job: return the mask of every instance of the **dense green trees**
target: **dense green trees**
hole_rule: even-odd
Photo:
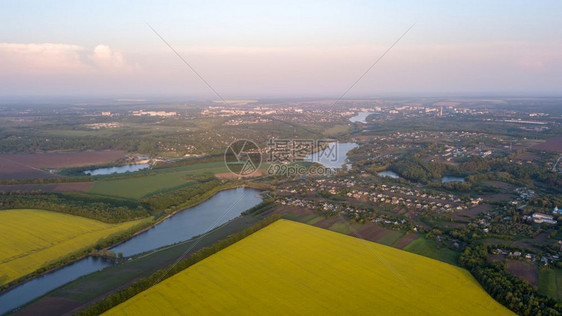
[[[484,245],[479,245],[475,246],[467,247],[460,257],[459,261],[461,265],[468,269],[490,295],[496,300],[520,315],[558,315],[562,314],[562,305],[554,300],[541,295],[527,282],[522,279],[512,275],[507,272],[501,263],[490,263],[487,261],[488,251],[490,246]]]
[[[11,209],[26,208],[50,210],[68,214],[76,215],[94,219],[109,223],[116,223],[150,216],[151,212],[147,204],[128,201],[105,198],[95,197],[83,194],[73,193],[32,193],[9,192],[5,193],[0,193],[0,209]]]
[[[154,210],[169,212],[179,208],[189,206],[196,202],[203,200],[213,195],[217,192],[217,188],[223,183],[215,178],[200,179],[202,181],[198,184],[194,185],[170,192],[151,196],[140,201],[149,204],[150,208]]]

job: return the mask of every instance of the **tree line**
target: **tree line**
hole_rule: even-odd
[[[487,259],[491,245],[480,245],[467,247],[460,257],[459,261],[462,266],[467,268],[489,294],[496,300],[513,311],[520,315],[562,315],[562,305],[555,300],[539,294],[528,282],[507,272],[502,263],[494,262],[488,262]]]
[[[152,215],[152,212],[148,204],[116,199],[96,197],[77,193],[52,193],[30,192],[21,193],[19,192],[5,192],[0,194],[0,209],[20,209],[25,208],[49,210],[93,219],[108,223],[117,223],[145,217]]]

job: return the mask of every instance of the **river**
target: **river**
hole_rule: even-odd
[[[144,232],[118,245],[111,250],[115,252],[123,252],[124,256],[130,256],[187,240],[207,232],[239,216],[244,211],[260,203],[263,199],[258,195],[260,191],[253,189],[240,187],[219,192],[209,199],[193,207],[179,212]],[[98,271],[113,264],[109,261],[91,257],[87,257],[78,261],[46,274],[32,279],[0,295],[0,314],[6,313],[82,276]]]

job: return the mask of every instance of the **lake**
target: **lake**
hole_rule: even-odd
[[[465,182],[465,179],[461,177],[445,176],[441,179],[442,184],[443,183],[456,182]]]
[[[378,172],[377,175],[381,177],[387,177],[395,179],[397,179],[401,177],[396,173],[393,171],[388,170],[386,171]]]
[[[110,167],[99,168],[91,170],[84,171],[83,173],[88,175],[95,176],[102,175],[119,174],[129,172],[133,172],[142,170],[150,168],[150,164],[131,164],[127,165]]]
[[[358,112],[356,116],[351,117],[349,120],[354,123],[358,122],[361,123],[366,123],[366,118],[370,115],[375,113],[373,112]]]
[[[219,192],[209,199],[193,207],[179,212],[148,230],[118,245],[110,250],[117,252],[123,252],[124,256],[129,256],[184,241],[205,233],[239,216],[244,211],[260,203],[263,199],[259,196],[260,190],[240,187]],[[0,315],[31,301],[59,287],[80,277],[100,270],[113,264],[112,262],[97,258],[87,257],[47,274],[32,279],[0,295]]]
[[[343,143],[336,142],[332,143],[329,143],[327,147],[322,150],[306,156],[304,159],[304,161],[316,162],[321,164],[328,168],[341,168],[347,160],[347,153],[354,148],[358,147],[359,145],[355,143]]]

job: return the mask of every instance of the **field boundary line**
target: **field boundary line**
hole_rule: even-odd
[[[412,290],[412,288],[403,276],[394,269],[392,267],[380,254],[371,243],[371,241],[369,241],[360,234],[358,230],[356,230],[340,213],[339,218],[343,220],[346,224],[352,233],[353,232],[357,236],[368,249],[374,253],[377,257],[392,273],[398,277],[401,281],[408,289]],[[393,248],[395,247],[389,246],[387,246]]]

